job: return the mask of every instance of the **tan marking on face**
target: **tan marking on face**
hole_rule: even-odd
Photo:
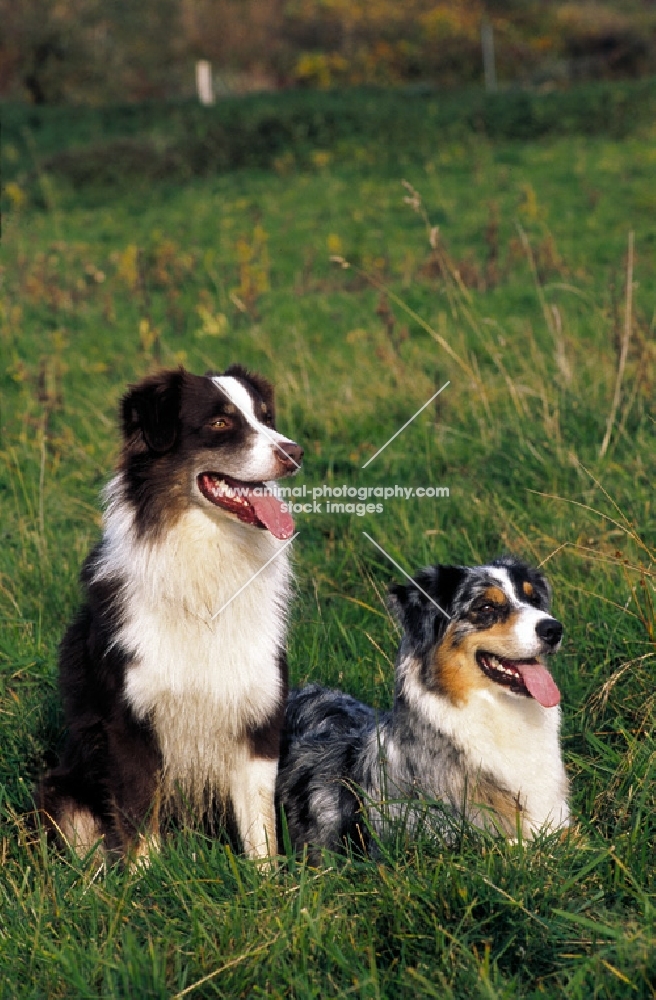
[[[522,585],[522,589],[525,596],[529,598],[533,596],[534,592],[534,588],[532,584],[528,581],[524,581]]]
[[[497,623],[485,630],[475,630],[468,634],[456,645],[453,640],[453,626],[449,626],[442,641],[436,650],[433,665],[436,683],[449,700],[456,706],[465,704],[475,690],[495,690],[501,686],[486,676],[476,662],[476,652],[482,650],[506,659],[520,659],[525,655],[525,651],[517,646],[514,634],[514,627],[517,613],[511,613],[505,622]]]
[[[228,404],[224,406],[223,410],[225,414],[236,414],[237,412],[237,407],[232,404]]]
[[[501,588],[493,586],[487,588],[484,592],[483,597],[489,602],[501,605],[507,604],[508,598]]]
[[[433,665],[436,681],[439,688],[454,705],[462,705],[467,702],[473,690],[483,686],[479,679],[483,676],[475,660],[475,648],[472,652],[471,643],[473,636],[468,636],[455,645],[453,639],[453,629],[449,626],[442,641],[436,649]]]
[[[474,653],[478,650],[483,650],[503,658],[512,659],[521,659],[527,655],[526,649],[519,644],[515,633],[515,627],[518,617],[522,614],[521,610],[512,612],[504,622],[499,622],[484,630],[476,631],[467,637],[475,648]]]

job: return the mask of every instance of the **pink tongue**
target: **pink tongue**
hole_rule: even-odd
[[[541,663],[516,663],[515,666],[521,675],[525,685],[529,692],[543,707],[548,708],[558,705],[560,701],[560,693],[549,671]]]
[[[292,536],[294,529],[293,519],[286,509],[286,504],[284,511],[282,502],[271,494],[261,496],[255,495],[249,495],[249,501],[255,511],[257,517],[276,538],[287,539]]]

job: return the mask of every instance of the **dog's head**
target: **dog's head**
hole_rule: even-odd
[[[122,402],[124,449],[121,466],[126,480],[127,495],[137,509],[137,523],[141,530],[159,529],[162,520],[169,520],[193,503],[212,516],[225,516],[268,531],[282,539],[293,533],[293,521],[266,483],[299,470],[304,452],[299,445],[275,431],[274,389],[265,379],[235,364],[221,374],[193,375],[183,370],[161,372],[130,388]]]
[[[560,700],[559,692],[544,660],[560,647],[563,627],[549,612],[551,594],[549,585],[542,573],[511,557],[503,557],[481,567],[434,566],[422,571],[414,578],[415,584],[394,585],[390,591],[390,603],[405,631],[399,661],[400,666],[409,659],[420,665],[420,680],[426,690],[446,696],[453,704],[465,704],[474,692],[486,692],[492,696],[507,695],[534,699],[546,708],[554,707]]]

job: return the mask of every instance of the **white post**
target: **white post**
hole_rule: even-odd
[[[486,18],[484,18],[481,25],[481,39],[484,70],[485,85],[487,92],[492,92],[496,91],[497,85],[494,46],[494,40],[492,23]]]
[[[198,60],[196,63],[196,86],[198,98],[201,104],[206,105],[213,105],[215,101],[212,74],[212,67],[210,62],[206,60]]]

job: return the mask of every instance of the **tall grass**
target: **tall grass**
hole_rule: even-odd
[[[521,146],[473,140],[440,143],[429,160],[396,177],[320,159],[307,171],[236,174],[86,208],[56,200],[43,212],[17,203],[5,218],[3,249],[5,292],[0,319],[2,353],[0,633],[0,996],[102,996],[625,997],[654,995],[654,631],[653,434],[654,349],[650,148],[644,140],[571,139]],[[509,549],[546,569],[567,635],[554,670],[563,695],[565,760],[572,780],[575,827],[569,836],[514,846],[464,829],[454,848],[423,837],[409,842],[401,830],[377,860],[326,857],[318,869],[292,856],[268,874],[195,829],[176,832],[146,871],[123,871],[49,850],[25,822],[33,781],[62,742],[56,678],[56,645],[78,599],[77,572],[100,529],[98,495],[117,454],[116,405],[126,384],[160,365],[185,364],[197,372],[237,360],[269,375],[277,386],[279,426],[306,446],[305,469],[295,484],[448,486],[449,499],[386,501],[381,515],[299,515],[295,557],[297,588],[289,645],[292,680],[333,683],[378,706],[390,705],[397,632],[385,606],[385,589],[396,573],[362,535],[364,529],[409,571],[432,561],[479,562]],[[451,386],[362,472],[363,464],[448,379]]]

